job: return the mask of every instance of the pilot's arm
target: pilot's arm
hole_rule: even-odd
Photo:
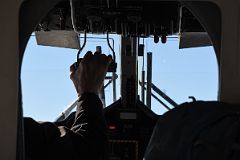
[[[111,58],[99,53],[92,54],[91,52],[88,52],[78,66],[76,71],[72,65],[70,69],[71,71],[70,79],[71,78],[79,95],[79,100],[74,122],[70,128],[63,126],[57,126],[53,123],[47,122],[43,123],[39,123],[30,118],[24,118],[25,132],[25,140],[26,158],[34,160],[42,159],[47,160],[54,160],[52,159],[61,160],[72,160],[79,159],[77,160],[92,159],[106,159],[106,148],[107,144],[106,125],[103,115],[102,108],[102,104],[98,96],[103,83],[104,78],[106,74],[108,66],[111,62]]]

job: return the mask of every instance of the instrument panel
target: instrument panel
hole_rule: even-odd
[[[138,101],[135,108],[123,108],[122,106],[121,99],[120,99],[106,108],[104,108],[104,112],[106,120],[108,127],[108,135],[110,140],[109,151],[109,160],[138,160],[143,159],[143,157],[154,127],[159,117],[159,116],[146,107],[142,102]]]

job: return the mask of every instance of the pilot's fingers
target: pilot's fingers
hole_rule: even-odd
[[[108,55],[107,57],[108,63],[108,65],[111,64],[112,60],[113,62],[112,55]]]
[[[100,52],[96,51],[93,56],[94,61],[98,62],[99,61],[101,56],[105,54],[101,54]]]
[[[93,55],[91,51],[88,51],[85,55],[83,59],[83,61],[88,61],[92,59]]]
[[[76,69],[75,67],[75,63],[71,65],[70,68],[70,79],[73,80],[74,78],[75,73]]]
[[[76,64],[75,63],[71,65],[70,68],[70,72],[75,72],[76,68],[75,69]]]
[[[109,56],[107,56],[103,54],[97,57],[98,59],[98,63],[101,64],[107,69],[107,68],[112,61],[112,58]]]
[[[94,53],[94,56],[98,56],[101,55],[101,52],[97,51]]]

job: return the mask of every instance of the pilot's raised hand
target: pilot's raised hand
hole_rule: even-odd
[[[73,64],[70,68],[71,75],[70,73],[70,78],[73,82],[79,96],[83,94],[84,93],[94,93],[98,95],[99,94],[108,69],[108,67],[112,61],[112,57],[111,56],[107,56],[98,52],[95,52],[93,56],[92,51],[88,51],[78,66],[76,70]]]

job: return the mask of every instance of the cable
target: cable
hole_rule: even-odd
[[[74,32],[77,33],[77,36],[80,37],[80,34],[77,30],[75,22],[75,14],[74,9],[73,0],[70,0],[71,15],[71,20]],[[82,46],[82,48],[81,46],[77,54],[77,63],[78,61],[79,60],[81,51],[82,51],[86,44],[86,31],[85,29],[84,36],[84,42]]]
[[[144,45],[143,54],[143,58],[142,67],[142,71],[144,71],[144,65],[145,57],[144,59],[145,47],[145,39],[143,37],[143,47]]]
[[[75,15],[73,3],[73,0],[70,0],[71,16],[71,20],[74,32],[75,32],[79,35],[78,36],[80,35],[78,31],[77,30],[75,22]]]
[[[181,6],[179,12],[179,32],[178,30],[179,34],[178,32],[179,36],[181,34],[181,30],[182,20],[182,10],[183,6]]]
[[[109,31],[107,31],[107,42],[109,47],[113,53],[113,60],[115,63],[115,52],[111,45],[110,46],[109,37]]]
[[[82,46],[79,50],[77,54],[77,62],[80,58],[80,54],[84,47],[85,47],[86,43],[87,35],[86,36],[87,31],[85,29],[84,34],[84,42]]]

